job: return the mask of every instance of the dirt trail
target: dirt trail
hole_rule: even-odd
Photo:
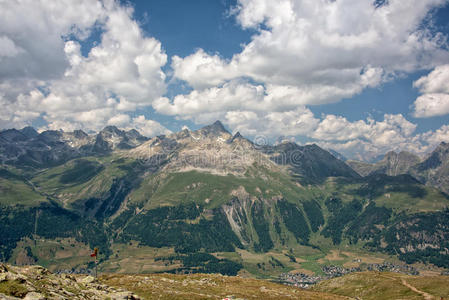
[[[437,299],[436,297],[426,292],[419,290],[415,287],[408,283],[405,279],[401,278],[401,284],[408,288],[414,292],[419,294],[423,296],[425,300],[430,300]],[[392,277],[384,275],[380,275],[383,277],[388,278],[392,280],[398,280],[399,278]]]
[[[419,290],[415,287],[406,282],[404,279],[401,279],[402,284],[410,289],[415,292],[422,295],[426,300],[428,300],[437,299],[432,295],[430,294]]]

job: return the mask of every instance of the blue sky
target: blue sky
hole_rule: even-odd
[[[194,53],[196,49],[200,48],[211,54],[218,53],[222,58],[231,59],[232,55],[242,50],[242,44],[247,44],[250,40],[255,31],[250,29],[243,30],[230,13],[233,7],[237,5],[237,1],[227,0],[219,0],[215,1],[205,0],[186,1],[180,0],[125,1],[135,7],[134,15],[146,32],[160,40],[169,57],[176,55],[184,57]],[[311,110],[316,114],[335,114],[344,116],[352,122],[370,116],[377,120],[382,120],[385,113],[405,113],[408,119],[417,124],[417,132],[423,132],[437,128],[449,123],[449,115],[426,118],[414,118],[409,108],[420,93],[412,86],[414,81],[429,72],[423,71],[416,71],[401,78],[374,88],[365,89],[362,93],[335,103],[316,106],[312,106]],[[449,33],[449,5],[445,5],[432,13],[436,28],[439,32]],[[155,116],[173,130],[179,130],[180,124],[186,124],[187,122],[173,122],[172,118],[164,118],[164,116]],[[190,89],[181,89],[177,84],[173,84],[165,95],[171,98],[177,94],[190,91]],[[199,128],[194,123],[188,122],[189,126],[193,128]]]
[[[6,109],[0,113],[0,128],[32,125],[45,129],[73,130],[79,128],[96,131],[107,125],[137,129],[149,136],[180,130],[184,126],[195,129],[220,119],[231,132],[239,131],[251,139],[261,135],[273,142],[281,136],[302,143],[316,143],[325,148],[332,148],[352,158],[369,159],[390,150],[398,151],[405,150],[425,155],[440,142],[449,140],[449,55],[447,38],[449,34],[449,0],[382,1],[383,5],[369,1],[344,0],[330,1],[294,0],[159,0],[137,1],[83,0],[76,3],[69,1],[50,6],[43,2],[30,0],[20,3],[0,3],[0,100]]]

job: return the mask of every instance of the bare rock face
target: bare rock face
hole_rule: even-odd
[[[357,172],[361,175],[365,176],[373,174],[385,174],[391,176],[395,176],[403,174],[407,174],[411,167],[419,163],[420,163],[421,159],[416,155],[409,152],[403,151],[398,153],[391,151],[384,155],[383,159],[378,162],[373,164],[364,162],[352,161],[347,161],[346,163]]]
[[[141,299],[131,292],[115,288],[99,283],[96,279],[91,276],[79,277],[64,274],[60,275],[53,274],[43,267],[39,266],[16,267],[3,264],[0,264],[0,284],[2,287],[2,293],[0,293],[0,299],[22,299],[33,300],[56,299]]]
[[[404,151],[398,153],[392,152],[388,152],[381,161],[373,164],[356,161],[347,161],[346,163],[358,173],[363,176],[373,175],[374,174],[385,174],[391,176],[395,176],[403,174],[409,174],[424,184],[435,187],[449,195],[449,143],[442,142],[438,147],[425,158],[422,160],[417,155]]]
[[[148,139],[135,130],[131,130],[127,131],[121,130],[114,126],[107,126],[101,131],[97,135],[94,143],[92,147],[94,152],[100,153],[104,153],[112,151],[118,149],[130,149],[135,147],[141,144]]]
[[[284,142],[274,146],[266,146],[261,148],[262,151],[270,156],[270,159],[279,165],[286,165],[290,171],[300,182],[307,183],[320,183],[329,177],[336,177],[359,178],[360,176],[344,162],[337,158],[327,151],[314,144],[302,146],[291,142]]]
[[[447,194],[449,194],[449,143],[442,142],[424,161],[414,166],[410,170],[410,174],[416,178],[420,181],[428,185],[434,186],[438,188]]]
[[[270,161],[269,157],[257,150],[253,143],[243,137],[238,132],[234,136],[225,129],[221,122],[217,121],[211,125],[206,126],[196,131],[185,130],[166,136],[160,136],[153,138],[141,145],[129,151],[128,155],[146,161],[148,165],[159,169],[163,168],[168,171],[181,172],[193,170],[203,171],[214,174],[222,175],[233,174],[241,177],[255,162],[270,169],[276,166]]]
[[[232,174],[236,176],[247,176],[254,166],[262,167],[268,170],[277,171],[288,169],[289,172],[295,174],[301,181],[320,182],[329,177],[336,177],[340,176],[358,179],[359,175],[343,162],[316,145],[300,146],[294,143],[285,143],[275,146],[255,144],[242,136],[239,132],[233,135],[227,131],[221,123],[219,121],[195,131],[186,130],[166,136],[155,137],[124,154],[142,160],[147,163],[149,169],[158,171],[162,169],[171,172],[184,172],[193,170],[220,175]]]
[[[131,149],[145,142],[148,139],[135,130],[123,131],[114,126],[108,126],[97,134],[89,135],[81,130],[76,130],[72,132],[49,130],[38,133],[33,127],[26,127],[20,130],[11,129],[0,131],[0,162],[5,163],[23,166],[42,167],[54,166],[65,162],[71,159],[88,155],[103,154],[116,150]]]

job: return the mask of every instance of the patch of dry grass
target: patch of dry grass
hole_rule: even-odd
[[[181,264],[167,264],[167,262],[160,260],[156,260],[156,258],[174,255],[174,249],[165,247],[161,248],[157,248],[139,245],[136,241],[130,244],[114,244],[112,247],[113,253],[107,261],[101,264],[100,269],[103,272],[118,273],[147,273],[162,272],[181,267]]]
[[[434,296],[438,299],[442,298],[449,299],[449,276],[414,276],[406,279],[407,282],[423,292],[426,292]]]
[[[359,273],[352,273],[345,276],[324,281],[315,286],[312,290],[337,294],[340,295],[367,300],[387,299],[405,299],[409,300],[418,299],[427,299],[424,295],[428,295],[428,299],[439,299],[449,297],[449,276],[411,276],[403,274],[384,272],[361,272]]]
[[[137,294],[145,299],[222,299],[228,296],[232,296],[236,298],[277,300],[288,299],[330,299],[328,300],[349,299],[346,297],[320,292],[306,290],[261,280],[212,274],[177,275],[171,274],[131,275],[126,275],[112,274],[110,275],[103,275],[100,280],[107,285],[124,288]]]

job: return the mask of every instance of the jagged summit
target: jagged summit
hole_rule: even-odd
[[[128,131],[118,129],[116,126],[107,126],[97,134],[94,146],[94,149],[99,152],[109,152],[116,149],[130,149],[136,147],[144,142],[148,139],[140,134],[137,130],[133,129]]]
[[[73,132],[73,136],[77,138],[87,138],[88,136],[89,135],[82,130],[74,130]]]
[[[17,142],[26,140],[28,137],[20,131],[15,129],[7,129],[0,132],[0,138],[6,141],[11,142]]]
[[[345,156],[333,149],[327,149],[327,151],[333,155],[335,157],[345,162],[348,160]]]
[[[212,124],[209,126],[211,126],[218,129],[222,131],[226,131],[227,133],[227,131],[224,126],[221,122],[221,121],[218,120],[216,121]]]
[[[23,134],[29,138],[32,138],[38,136],[39,134],[33,127],[29,126],[25,127],[20,130]]]
[[[165,137],[155,137],[129,152],[129,156],[147,159],[155,156],[160,157],[168,157],[158,168],[162,167],[166,170],[177,171],[197,170],[198,171],[224,175],[232,174],[241,176],[248,170],[259,157],[259,153],[254,148],[252,143],[239,134],[233,136],[223,125],[220,121],[216,122],[194,131],[190,131],[186,129],[180,131],[169,135]],[[268,157],[263,157],[260,162],[270,168],[275,167]]]
[[[157,156],[168,158],[158,168],[174,171],[198,170],[198,171],[216,174],[232,174],[241,176],[255,165],[262,165],[266,168],[278,171],[281,167],[295,174],[300,181],[316,183],[324,181],[328,177],[342,177],[356,178],[360,176],[343,162],[315,144],[301,146],[289,140],[277,145],[264,145],[259,147],[237,132],[233,135],[226,130],[221,122],[217,122],[192,132],[185,130],[170,135],[164,138],[156,137],[129,152],[129,156],[145,159]]]
[[[262,151],[270,155],[270,158],[278,164],[289,166],[290,171],[301,181],[309,183],[318,183],[322,182],[328,177],[338,177],[357,178],[360,176],[342,161],[335,157],[327,151],[315,144],[310,144],[302,146],[290,141],[285,141],[274,146],[265,146]]]
[[[240,133],[238,130],[231,139],[230,141],[231,143],[236,140],[240,139],[244,139],[244,138]]]
[[[120,130],[120,129],[113,125],[108,125],[110,126],[106,126],[102,131],[101,129],[100,133],[102,132],[106,132],[115,134],[122,135],[124,131]]]
[[[43,132],[39,134],[39,138],[43,138],[49,140],[56,140],[62,137],[63,133],[62,131],[50,130],[46,130],[48,131],[43,131]]]
[[[221,122],[217,120],[217,121],[210,125],[205,126],[197,131],[198,132],[203,134],[206,136],[219,136],[223,134],[228,134],[230,135],[229,131],[227,130],[226,129]]]
[[[445,192],[449,194],[449,143],[445,142],[441,142],[429,156],[424,160],[420,163],[412,167],[409,172],[416,178],[422,182],[431,185],[435,186],[439,188]]]
[[[98,133],[89,135],[81,130],[75,130],[72,132],[65,132],[62,130],[46,130],[39,133],[32,127],[28,126],[20,130],[14,129],[9,129],[0,131],[0,161],[7,162],[13,164],[39,166],[45,166],[59,164],[74,158],[90,155],[102,154],[110,152],[116,149],[128,149],[133,148],[148,140],[135,129],[127,131],[121,130],[114,126],[108,126]]]
[[[351,166],[358,173],[363,176],[374,174],[386,174],[390,176],[396,176],[402,174],[406,174],[412,166],[417,165],[421,161],[420,157],[412,153],[406,151],[402,151],[398,153],[394,151],[390,151],[385,154],[381,160],[373,164],[355,161],[347,161],[347,164]]]

